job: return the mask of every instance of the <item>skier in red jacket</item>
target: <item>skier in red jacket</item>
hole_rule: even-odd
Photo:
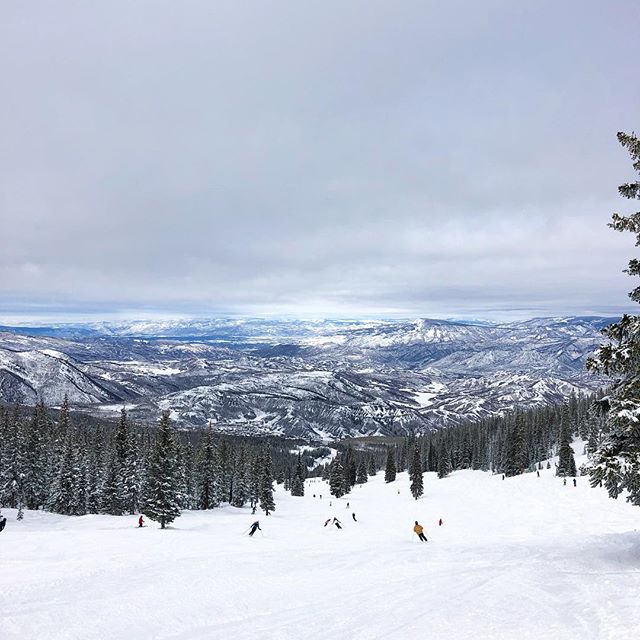
[[[138,521],[138,526],[139,528],[144,526],[144,522],[143,517],[141,514]]]

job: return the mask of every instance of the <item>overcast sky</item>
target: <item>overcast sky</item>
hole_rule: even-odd
[[[479,317],[487,318],[633,311],[626,294],[636,283],[620,272],[634,253],[633,238],[605,227],[612,211],[631,212],[633,204],[618,197],[616,185],[633,178],[630,159],[614,138],[617,130],[640,130],[639,24],[640,4],[637,0],[330,1],[194,1],[24,2],[4,0],[0,26],[0,320],[57,317],[248,314]]]

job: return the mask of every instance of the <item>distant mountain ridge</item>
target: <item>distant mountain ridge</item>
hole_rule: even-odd
[[[39,397],[56,406],[67,393],[72,403],[103,415],[127,403],[136,420],[154,420],[162,409],[170,409],[175,419],[185,427],[201,427],[211,420],[219,428],[234,432],[267,433],[312,438],[326,438],[370,434],[400,434],[426,431],[470,418],[488,416],[513,408],[558,402],[569,393],[592,390],[603,383],[584,371],[585,358],[602,342],[601,329],[615,319],[592,317],[543,318],[507,323],[420,319],[411,321],[281,321],[258,319],[222,319],[187,321],[103,323],[24,328],[0,327],[0,401],[34,403]]]

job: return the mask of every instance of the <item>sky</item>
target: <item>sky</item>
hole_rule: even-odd
[[[621,271],[634,253],[634,237],[607,229],[611,213],[637,210],[617,194],[617,185],[635,178],[628,155],[616,141],[616,131],[640,130],[640,84],[638,77],[640,3],[635,0],[591,0],[311,1],[136,0],[33,2],[3,1],[0,25],[0,141],[0,320],[226,315],[508,318],[546,315],[609,314],[636,310],[626,295],[636,284]]]

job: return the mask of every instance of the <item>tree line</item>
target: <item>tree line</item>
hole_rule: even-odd
[[[177,431],[172,425],[169,412],[163,413],[158,428],[142,428],[131,424],[124,407],[117,426],[110,428],[74,423],[66,398],[54,419],[41,401],[28,416],[20,407],[0,407],[0,505],[17,509],[20,520],[26,509],[42,509],[66,515],[103,514],[117,515],[143,513],[164,527],[177,517],[182,509],[212,509],[224,503],[237,507],[249,505],[255,510],[258,506],[268,515],[275,510],[274,491],[274,456],[278,466],[278,475],[284,478],[295,457],[283,447],[255,439],[225,439],[208,428],[196,434]]]

